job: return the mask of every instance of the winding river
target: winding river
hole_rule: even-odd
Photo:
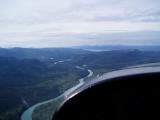
[[[79,80],[79,84],[78,84],[73,87],[69,89],[65,92],[59,96],[57,97],[46,101],[40,102],[30,107],[25,111],[23,113],[21,117],[21,120],[32,120],[32,114],[35,109],[36,107],[37,109],[37,107],[42,105],[56,100],[63,96],[66,97],[68,97],[69,94],[78,88],[82,86],[85,82],[84,80],[87,78],[94,76],[93,75],[93,71],[89,69],[87,69],[89,73],[87,76],[80,79]],[[85,69],[85,68],[78,66],[75,67],[78,69],[82,69],[80,70],[84,69]]]

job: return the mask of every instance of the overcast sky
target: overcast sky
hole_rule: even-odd
[[[0,0],[0,47],[64,47],[68,46],[89,45],[105,45],[112,44],[119,45],[132,44],[134,45],[139,44],[150,45],[148,44],[160,45],[160,0]]]

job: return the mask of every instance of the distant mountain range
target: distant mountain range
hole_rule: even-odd
[[[35,59],[46,59],[46,58],[63,59],[69,58],[74,55],[77,54],[82,54],[90,52],[82,49],[68,48],[0,48],[0,56],[6,57],[10,56],[8,57],[14,57],[24,59],[22,58]]]
[[[135,49],[145,51],[160,51],[160,44],[159,46],[157,45],[158,46],[153,45],[155,46],[150,45],[146,46],[145,44],[145,46],[141,45],[105,45],[103,46],[78,46],[74,48],[77,48],[86,50],[95,51],[104,51],[119,50],[131,50]]]

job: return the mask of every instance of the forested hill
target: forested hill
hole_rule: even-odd
[[[78,79],[87,75],[88,71],[87,70],[79,69],[75,66],[87,67],[86,68],[93,70],[94,74],[98,74],[124,68],[128,66],[132,66],[134,65],[147,63],[160,62],[160,51],[148,51],[134,50],[136,49],[130,50],[116,50],[108,51],[94,52],[83,50],[78,49],[60,48],[32,49],[22,48],[17,48],[7,49],[1,48],[0,51],[0,97],[0,120],[12,120],[13,117],[15,120],[19,120],[21,114],[25,109],[34,104],[41,101],[53,98],[58,95],[62,93],[67,89],[78,83]]]
[[[34,48],[0,48],[0,56],[7,57],[14,57],[19,58],[23,59],[21,58],[37,59],[46,59],[50,58],[61,59],[69,58],[74,55],[79,54],[84,54],[89,52],[90,51],[80,49],[64,48],[36,48],[38,49]]]
[[[144,51],[136,50],[132,49],[134,50],[120,50],[108,51],[94,52],[87,54],[86,54],[82,56],[76,56],[74,60],[76,64],[86,64],[92,68],[92,69],[96,69],[100,68],[109,69],[109,68],[111,69],[115,68],[115,70],[119,68],[126,67],[132,65],[142,64],[146,63],[159,62],[160,60],[160,51]]]

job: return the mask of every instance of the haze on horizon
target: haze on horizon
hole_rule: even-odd
[[[108,44],[117,45],[160,45],[160,1],[156,0],[91,0],[0,0],[0,47],[66,47],[70,46],[91,45],[110,45]]]

